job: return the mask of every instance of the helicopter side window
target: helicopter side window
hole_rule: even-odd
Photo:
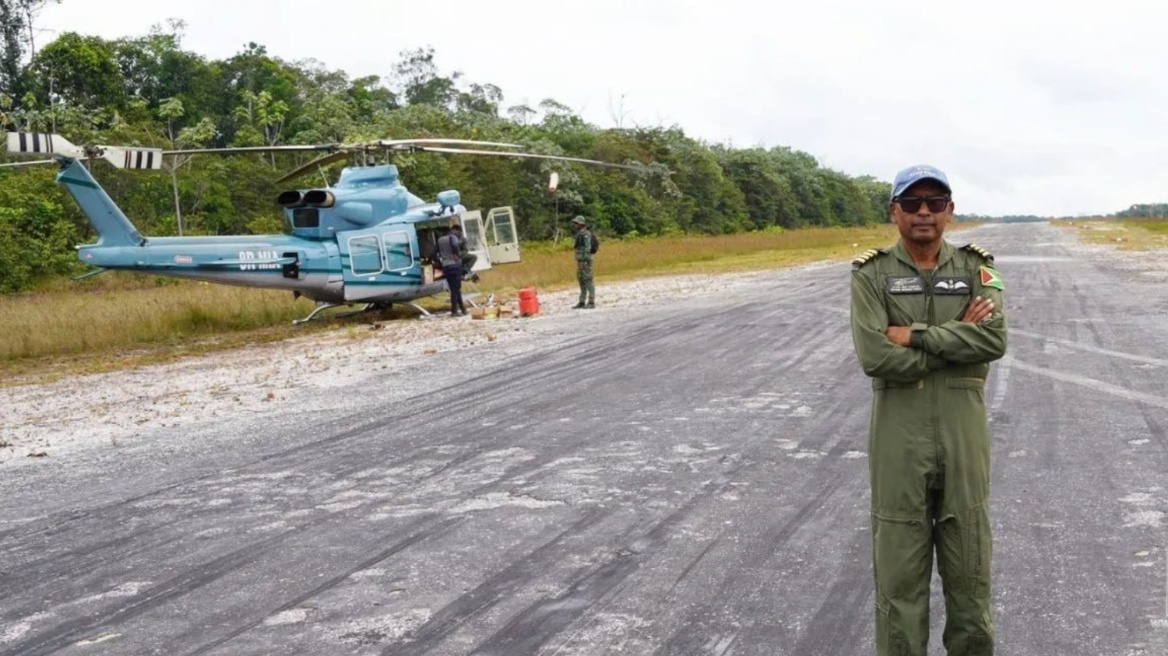
[[[413,265],[414,259],[408,233],[399,231],[383,234],[387,258],[387,270],[392,271],[407,269]]]
[[[495,216],[493,220],[496,244],[508,244],[517,242],[515,235],[513,220],[513,216],[508,213]]]
[[[354,237],[349,240],[350,266],[355,275],[368,275],[380,273],[383,269],[382,256],[380,243],[377,237],[373,235]]]

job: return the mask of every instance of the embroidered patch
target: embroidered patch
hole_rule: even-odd
[[[925,283],[922,277],[918,276],[890,276],[886,278],[886,289],[889,294],[920,294],[925,292]]]
[[[971,293],[970,280],[968,277],[950,277],[937,280],[933,285],[934,294],[941,295],[967,295]]]
[[[992,268],[984,265],[979,268],[980,282],[983,287],[992,287],[1000,290],[1004,290],[1004,285],[999,272]]]

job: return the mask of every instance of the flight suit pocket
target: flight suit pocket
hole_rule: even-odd
[[[873,514],[873,540],[875,575],[878,598],[897,599],[910,598],[919,594],[922,585],[927,586],[932,563],[932,550],[930,542],[930,530],[922,519],[911,519],[889,515]]]

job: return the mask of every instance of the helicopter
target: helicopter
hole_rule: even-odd
[[[640,166],[571,157],[520,152],[517,144],[445,138],[421,138],[337,144],[207,148],[175,150],[101,145],[77,146],[58,134],[7,132],[7,151],[13,155],[51,155],[51,159],[0,164],[4,166],[59,165],[56,180],[73,198],[98,236],[96,243],[76,246],[79,260],[96,268],[76,280],[112,269],[246,287],[287,290],[316,302],[313,311],[293,324],[308,322],[330,308],[363,304],[364,308],[334,317],[388,308],[397,302],[415,308],[425,319],[433,315],[415,301],[450,291],[437,263],[437,240],[454,226],[461,225],[473,263],[465,273],[472,280],[492,266],[521,261],[514,211],[509,206],[489,209],[484,219],[480,210],[467,211],[457,190],[440,191],[430,203],[413,194],[402,184],[395,164],[368,164],[369,155],[422,152],[558,160],[635,170]],[[159,170],[166,155],[265,153],[327,151],[277,180],[282,184],[320,167],[354,156],[365,156],[361,164],[344,167],[335,183],[323,187],[283,190],[275,200],[282,210],[291,234],[219,236],[146,237],[141,234],[83,164],[90,160],[103,160],[120,169]]]

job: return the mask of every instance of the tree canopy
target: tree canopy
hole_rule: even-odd
[[[517,143],[534,152],[648,165],[654,176],[553,161],[414,154],[394,157],[407,187],[425,199],[444,189],[458,189],[468,207],[514,206],[522,239],[552,239],[571,215],[588,214],[601,233],[618,237],[685,233],[708,234],[883,223],[890,184],[869,176],[853,177],[823,166],[812,155],[787,147],[734,148],[691,138],[678,126],[601,129],[551,97],[533,106],[506,104],[501,88],[441,69],[433,47],[405,50],[383,76],[354,77],[314,60],[288,61],[272,56],[262,44],[250,43],[228,59],[211,60],[183,48],[183,22],[174,20],[141,36],[113,40],[66,32],[34,51],[30,23],[46,0],[0,0],[0,122],[6,130],[57,132],[74,142],[176,147],[341,143],[384,138],[452,137]],[[285,230],[275,199],[279,176],[307,160],[301,155],[190,156],[165,162],[173,174],[118,171],[104,165],[94,172],[145,235],[270,233]],[[0,169],[0,291],[19,291],[42,277],[72,272],[78,267],[70,247],[93,236],[71,200],[53,184],[51,169]],[[555,194],[546,191],[552,170],[561,178]],[[320,179],[304,178],[299,186],[321,184]],[[326,170],[334,177],[344,163]]]

